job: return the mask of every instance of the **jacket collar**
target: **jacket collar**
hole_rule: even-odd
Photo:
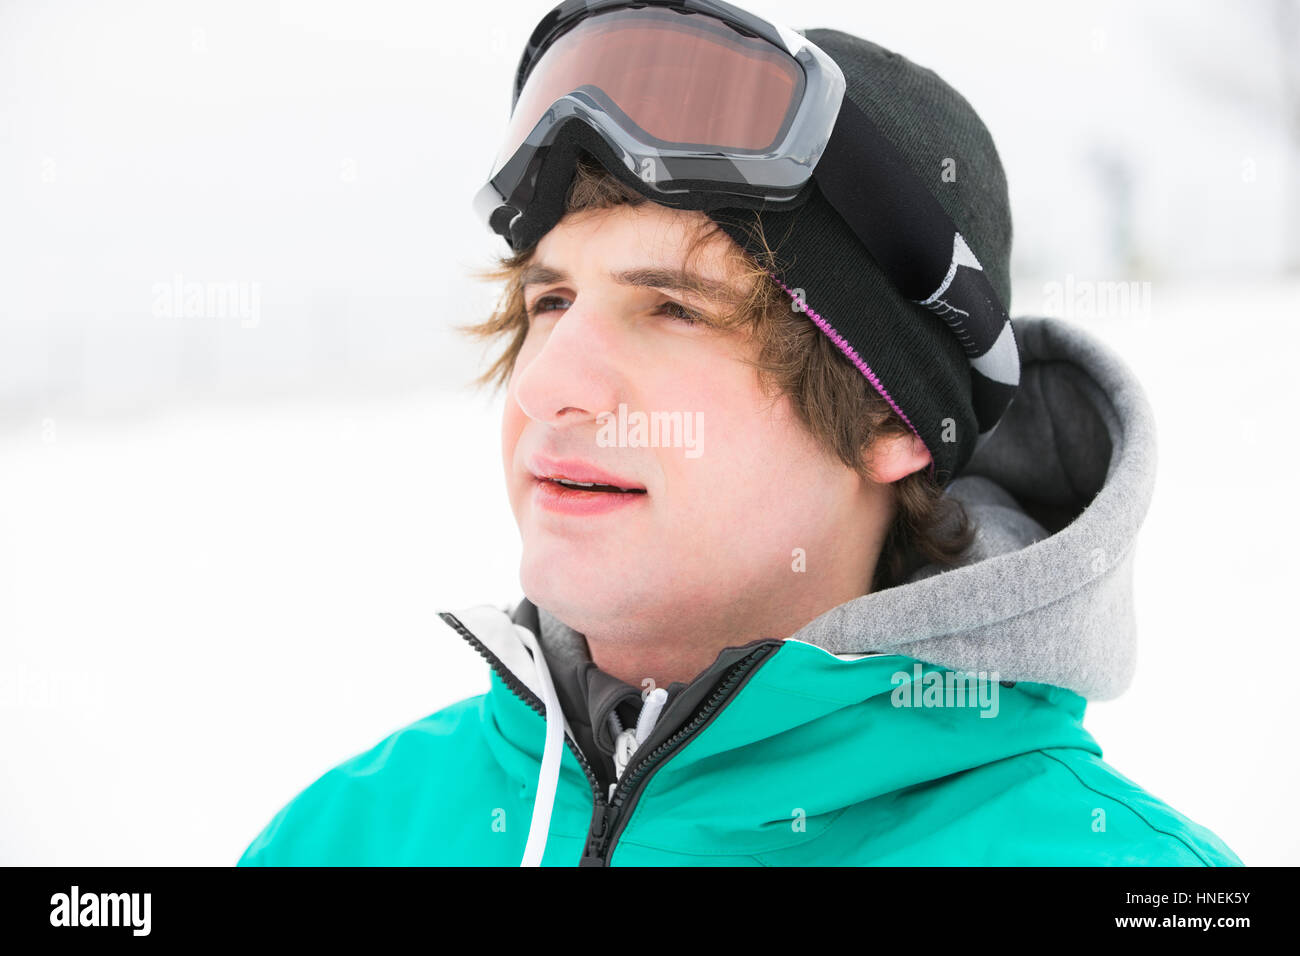
[[[635,838],[667,850],[697,845],[700,826],[725,831],[727,844],[739,852],[760,852],[801,842],[839,812],[880,796],[1023,753],[1050,747],[1073,747],[1102,752],[1082,725],[1085,700],[1069,689],[1021,682],[1007,688],[991,673],[966,682],[958,672],[901,655],[841,656],[794,638],[758,642],[720,654],[720,669],[755,651],[768,650],[712,720],[660,765],[641,796],[672,792],[673,813],[637,815],[629,825],[642,832]],[[519,625],[503,609],[483,606],[442,616],[463,637],[485,649],[495,666],[484,725],[488,746],[506,771],[526,785],[538,778],[537,796],[564,783],[564,800],[592,791],[590,781],[571,749],[565,748],[556,780],[538,780],[544,744],[538,717],[545,714],[536,667],[542,652],[530,650]],[[791,814],[798,810],[807,816],[807,830],[791,828]],[[724,770],[725,786],[715,785]]]

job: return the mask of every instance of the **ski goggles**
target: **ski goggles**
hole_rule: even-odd
[[[830,57],[800,35],[718,0],[678,0],[630,5],[624,0],[569,0],[552,10],[536,27],[521,58],[514,85],[511,117],[488,183],[475,199],[478,214],[514,248],[530,243],[529,210],[538,190],[542,162],[566,132],[601,154],[611,172],[651,198],[675,207],[705,210],[727,206],[758,208],[764,202],[796,206],[832,131],[846,89],[843,73]]]
[[[477,214],[516,251],[528,248],[562,218],[564,198],[580,151],[589,153],[613,176],[652,200],[670,207],[707,211],[724,208],[793,210],[803,203],[816,184],[900,293],[942,317],[962,343],[974,370],[998,383],[1018,384],[1019,359],[1006,310],[953,221],[900,153],[846,93],[845,77],[837,62],[803,35],[719,0],[565,0],[542,18],[531,35],[516,70],[510,119],[489,179],[473,200]],[[1007,403],[999,396],[980,410],[982,422],[994,423]]]

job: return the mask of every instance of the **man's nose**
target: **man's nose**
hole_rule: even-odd
[[[517,372],[515,397],[521,408],[531,419],[553,425],[595,422],[600,414],[617,409],[620,394],[621,368],[626,358],[625,347],[609,309],[591,301],[585,303],[575,300],[551,327],[544,342],[524,368]]]

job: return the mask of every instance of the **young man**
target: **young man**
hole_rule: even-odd
[[[734,127],[738,109],[728,78],[754,65],[747,89],[789,64],[762,44],[763,24],[744,19],[742,60],[711,45],[737,9],[704,3],[689,20],[659,3],[637,12],[591,1],[558,7],[533,36],[516,88],[516,128],[497,170],[533,162],[529,197],[493,182],[492,223],[514,250],[493,275],[506,281],[502,309],[472,331],[507,342],[485,379],[508,383],[501,454],[522,543],[521,602],[442,613],[443,636],[479,651],[492,667],[491,689],[404,728],[316,780],[278,813],[242,855],[240,865],[350,864],[745,865],[1241,865],[1225,843],[1111,768],[1082,722],[1086,699],[1112,699],[1126,688],[1135,665],[1130,563],[1156,467],[1151,412],[1130,370],[1098,342],[1059,320],[996,321],[1009,294],[1010,225],[1004,176],[990,136],[967,102],[931,72],[866,41],[831,29],[771,35],[803,55],[832,58],[846,82],[836,133],[816,139],[817,177],[792,208],[768,194],[759,204],[690,208],[628,150],[653,136],[665,167],[678,157],[663,143],[726,145],[716,126],[667,135],[704,81]],[[948,268],[930,301],[900,291],[937,234]],[[868,223],[859,204],[899,195],[909,200]],[[691,198],[712,193],[724,176],[693,168]],[[611,104],[566,93],[610,89],[641,71]],[[582,116],[562,138],[550,124],[569,107]],[[790,116],[813,127],[816,107],[791,100]],[[600,76],[602,55],[619,68]]]

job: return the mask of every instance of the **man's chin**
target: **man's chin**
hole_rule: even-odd
[[[601,618],[608,614],[620,612],[644,583],[644,573],[622,566],[617,560],[609,561],[590,554],[561,556],[551,552],[531,555],[526,552],[520,566],[520,584],[523,591],[533,603],[564,619],[567,615],[582,619]]]
[[[571,596],[598,592],[605,581],[617,581],[622,577],[618,569],[599,559],[577,555],[560,555],[550,551],[544,554],[529,555],[526,550],[520,565],[520,584],[530,599],[542,606],[548,606],[545,601],[556,602],[569,600]]]

